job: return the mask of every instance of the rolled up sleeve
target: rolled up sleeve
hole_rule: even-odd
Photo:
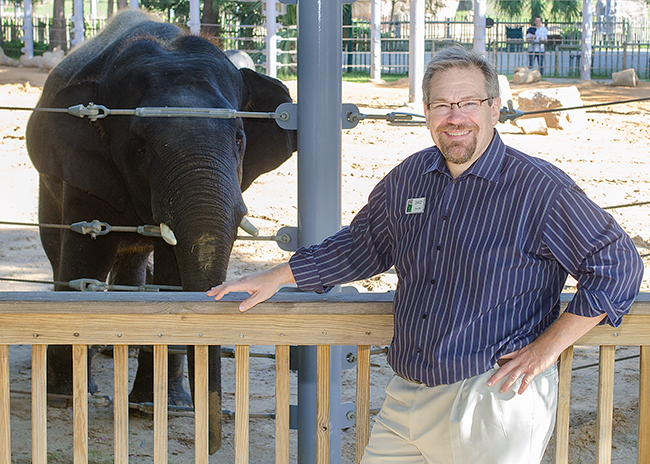
[[[571,313],[587,317],[595,317],[604,313],[608,316],[602,321],[615,327],[620,325],[623,316],[627,314],[639,291],[644,271],[642,260],[632,241],[610,214],[604,211],[589,199],[579,187],[575,186],[562,190],[553,204],[545,227],[543,241],[559,264],[578,281],[577,293],[568,305],[566,310]]]
[[[348,226],[326,239],[321,244],[300,248],[292,257],[289,263],[298,287],[302,290],[322,293],[339,284],[365,279],[387,270],[392,266],[391,247],[391,234],[386,205],[385,184],[382,180],[373,190],[367,203]]]

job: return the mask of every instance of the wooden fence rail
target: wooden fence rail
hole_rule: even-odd
[[[388,345],[392,337],[392,294],[343,294],[327,296],[292,293],[279,294],[244,315],[237,311],[237,294],[218,304],[200,293],[130,293],[9,292],[0,294],[0,464],[11,463],[9,365],[9,345],[32,345],[32,463],[47,463],[47,371],[46,348],[48,344],[68,344],[73,346],[73,435],[75,464],[88,463],[88,423],[86,355],[88,345],[114,345],[114,450],[116,463],[128,463],[128,345],[154,345],[154,463],[167,463],[167,355],[169,345],[195,345],[195,463],[208,463],[208,345],[235,345],[235,463],[249,463],[249,345],[276,345],[275,463],[289,463],[289,345],[317,345],[317,462],[329,463],[329,362],[331,345],[357,345],[356,462],[360,461],[369,433],[370,345]],[[611,463],[614,368],[614,346],[641,346],[639,409],[638,463],[650,463],[650,294],[642,294],[620,328],[596,327],[576,344],[600,346],[599,388],[597,422],[597,464]],[[572,351],[571,347],[560,358],[560,395],[556,431],[556,464],[568,463],[570,386]]]

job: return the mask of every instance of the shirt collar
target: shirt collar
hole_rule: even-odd
[[[496,130],[494,130],[494,135],[492,140],[487,148],[474,164],[463,173],[459,178],[466,177],[472,175],[494,182],[498,182],[505,155],[505,145]],[[445,160],[437,146],[433,150],[434,158],[431,164],[424,174],[434,171],[450,176],[450,173]]]

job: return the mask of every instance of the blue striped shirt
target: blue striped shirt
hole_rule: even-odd
[[[394,300],[394,335],[387,360],[395,372],[406,378],[430,385],[448,384],[486,372],[499,358],[532,342],[560,316],[560,295],[568,274],[578,281],[577,291],[566,311],[591,318],[606,312],[605,322],[617,326],[630,307],[640,288],[644,265],[631,240],[611,216],[595,205],[567,175],[551,164],[506,146],[496,132],[490,145],[480,158],[460,176],[453,179],[437,146],[411,155],[381,180],[351,224],[318,245],[298,250],[289,262],[299,288],[323,293],[336,284],[369,278],[394,266],[399,280]]]

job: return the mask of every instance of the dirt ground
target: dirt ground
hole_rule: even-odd
[[[548,136],[524,135],[510,123],[497,126],[507,144],[554,163],[568,173],[601,207],[650,201],[650,102],[637,103],[601,107],[587,110],[588,126],[549,131]],[[399,126],[379,121],[366,121],[343,133],[343,223],[348,223],[365,201],[372,187],[389,169],[415,151],[432,144],[427,130],[423,125]],[[37,175],[26,153],[24,133],[29,112],[0,110],[0,194],[0,221],[37,223]],[[264,236],[273,234],[282,226],[296,225],[296,156],[277,170],[261,177],[245,194],[251,220]],[[612,463],[636,464],[636,435],[638,415],[638,359],[617,361]],[[37,228],[18,226],[0,226],[0,278],[42,280],[51,279],[51,271],[39,241]],[[597,367],[589,367],[573,371],[570,463],[594,462]],[[14,462],[30,462],[30,398],[24,393],[30,390],[31,363],[29,346],[10,347],[12,454]],[[399,109],[408,99],[408,83],[399,82],[388,84],[343,84],[343,101],[357,104],[363,111],[381,113]],[[0,68],[0,106],[34,107],[47,74],[35,68]],[[650,96],[650,84],[635,88],[618,88],[606,83],[564,81],[511,86],[514,97],[521,91],[536,88],[576,85],[585,103],[608,102]],[[269,267],[290,256],[270,242],[237,242],[228,271],[230,277]],[[112,462],[112,407],[93,404],[89,408],[89,454],[92,463]],[[72,462],[72,410],[48,408],[48,450],[51,462]],[[274,367],[268,358],[251,358],[251,413],[263,414],[273,412]],[[612,214],[635,241],[641,254],[650,254],[650,205],[613,209]],[[193,419],[186,417],[171,417],[169,424],[169,463],[193,463]],[[132,416],[130,423],[131,463],[153,462],[153,434],[151,418]],[[271,462],[275,427],[272,419],[256,418],[251,420],[251,463]],[[391,373],[383,354],[372,355],[371,409],[381,407],[384,386]],[[100,354],[95,360],[95,377],[102,393],[112,397],[112,360]],[[232,462],[234,420],[224,419],[224,446],[209,462]],[[234,360],[226,358],[224,362],[224,409],[234,409]],[[360,291],[387,291],[395,288],[395,275],[390,273],[353,285]],[[51,291],[51,285],[1,281],[0,291]],[[354,463],[354,428],[342,431],[342,463]],[[574,366],[584,366],[597,362],[597,349],[577,346]],[[354,368],[343,372],[343,401],[353,401]],[[616,358],[638,355],[638,349],[619,347]],[[650,291],[650,273],[646,273],[642,291]],[[272,353],[272,347],[253,347],[252,352]],[[292,95],[296,96],[296,82],[288,82]],[[552,443],[543,463],[551,463]],[[294,463],[296,431],[291,432]],[[292,403],[296,400],[295,384],[292,388]],[[650,264],[650,258],[645,257],[646,270]],[[567,291],[571,291],[572,282],[567,282]],[[130,374],[135,374],[135,359]]]

